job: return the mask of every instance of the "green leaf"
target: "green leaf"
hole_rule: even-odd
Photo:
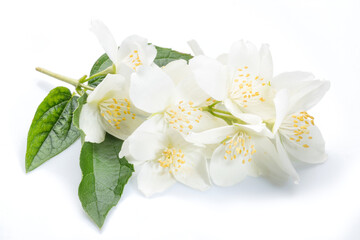
[[[67,148],[78,139],[80,132],[72,123],[73,113],[77,105],[77,97],[72,95],[69,89],[62,87],[57,87],[51,91],[38,107],[28,133],[27,144],[27,148],[25,160],[26,170],[28,172],[36,168],[49,159],[60,153]]]
[[[108,58],[107,54],[105,53],[96,61],[92,68],[90,72],[90,76],[94,75],[95,74],[104,70],[112,65],[112,61]],[[94,87],[95,87],[105,78],[105,74],[104,76],[101,76],[93,78],[94,79],[89,80],[88,85]]]
[[[187,54],[175,51],[169,48],[164,48],[157,46],[155,46],[155,47],[157,51],[157,55],[154,61],[159,67],[165,66],[166,65],[170,62],[174,61],[175,60],[183,59],[187,61],[187,62],[194,56],[192,56],[189,54]]]
[[[85,133],[81,130],[79,125],[80,115],[83,105],[86,104],[87,98],[88,97],[87,93],[84,93],[83,96],[79,97],[77,103],[78,101],[78,106],[75,110],[73,116],[73,124],[78,128],[80,132],[81,140],[82,144],[84,143],[85,135]]]
[[[175,60],[183,59],[187,61],[188,62],[193,56],[189,54],[182,53],[177,51],[175,51],[169,48],[164,48],[157,46],[155,46],[155,47],[157,51],[157,55],[155,59],[154,60],[155,64],[156,64],[160,67],[164,66],[171,62]],[[104,54],[96,61],[91,70],[90,75],[91,76],[99,72],[104,70],[112,65],[112,61],[108,58],[107,54]],[[89,80],[88,84],[93,87],[95,87],[106,77],[104,76],[99,76]]]
[[[79,197],[84,209],[94,222],[101,228],[108,213],[111,208],[116,205],[120,198],[124,187],[134,170],[132,164],[129,164],[125,158],[119,158],[118,155],[122,146],[123,141],[107,134],[104,141],[99,144],[87,142],[84,143],[81,151],[80,160],[80,164],[83,176],[79,188]]]

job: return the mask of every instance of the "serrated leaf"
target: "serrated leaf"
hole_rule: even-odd
[[[155,46],[155,47],[157,51],[157,55],[155,59],[154,60],[155,64],[156,64],[160,67],[164,66],[171,62],[175,60],[183,59],[187,61],[188,62],[193,56],[189,54],[182,53],[177,51],[175,51],[169,48],[164,48],[157,46]],[[104,54],[96,61],[91,70],[90,75],[91,76],[99,72],[104,70],[112,65],[112,61],[108,58],[107,54]],[[104,76],[99,76],[89,80],[88,84],[93,87],[95,87],[106,77]]]
[[[179,52],[173,50],[169,48],[164,48],[157,46],[155,46],[155,47],[157,51],[157,55],[154,61],[159,67],[165,66],[166,65],[170,62],[174,61],[175,60],[183,59],[187,61],[187,62],[193,57],[192,55]]]
[[[90,76],[94,75],[95,74],[104,70],[112,65],[112,61],[109,58],[105,52],[97,61],[96,61],[92,68],[90,72]],[[95,87],[106,77],[104,76],[98,76],[100,77],[96,77],[90,80],[89,79],[88,85]]]
[[[51,158],[60,153],[67,148],[79,138],[79,130],[72,124],[73,113],[77,105],[77,97],[72,95],[69,89],[62,87],[57,87],[51,91],[38,107],[28,133],[27,144],[27,148],[25,160],[26,170],[28,172],[36,168]]]
[[[118,155],[122,146],[123,141],[107,134],[104,141],[98,144],[87,142],[84,143],[81,151],[80,160],[80,164],[83,176],[79,188],[79,197],[84,209],[94,222],[101,228],[110,209],[117,204],[121,196],[124,187],[134,170],[132,164],[129,164],[125,158],[119,158]]]
[[[79,125],[80,115],[83,105],[86,104],[87,98],[88,97],[87,93],[84,93],[83,96],[79,97],[77,101],[78,102],[78,106],[75,110],[73,116],[73,124],[78,128],[80,132],[81,140],[82,144],[84,143],[85,135],[83,131],[81,130]]]

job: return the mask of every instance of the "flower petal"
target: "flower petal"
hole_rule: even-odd
[[[137,131],[146,132],[163,132],[166,130],[167,126],[165,120],[164,122],[163,114],[157,114],[152,116],[141,124],[135,131],[134,133],[139,132]]]
[[[116,73],[124,77],[125,78],[126,88],[127,89],[129,89],[129,87],[131,75],[134,71],[129,65],[120,62],[120,63],[117,64],[116,69]]]
[[[171,78],[175,86],[176,85],[177,85],[182,81],[187,78],[194,78],[194,77],[190,68],[186,61],[182,59],[178,60],[176,60],[169,63],[161,69]]]
[[[125,157],[127,158],[129,162],[135,163],[135,160],[138,164],[141,159],[141,158],[138,160],[132,157],[130,153],[129,144],[130,140],[132,137],[140,135],[140,138],[143,131],[144,132],[161,132],[165,131],[166,128],[164,120],[161,114],[159,114],[152,117],[145,121],[133,132],[131,136],[124,141],[122,148],[119,154],[119,157]],[[132,162],[129,158],[130,156],[133,160]]]
[[[194,73],[196,80],[198,84],[206,93],[212,97],[217,100],[222,100],[226,97],[227,93],[228,76],[227,75],[226,67],[216,60],[202,55],[201,56],[197,56],[190,60],[189,64]]]
[[[229,126],[225,126],[204,131],[199,133],[191,132],[189,134],[186,138],[186,140],[197,144],[217,144],[221,142],[229,135],[233,135],[236,131],[236,127],[235,126],[231,126],[227,125]]]
[[[210,97],[200,88],[195,79],[195,77],[189,66],[185,60],[175,60],[166,65],[163,69],[165,73],[167,73],[176,85],[176,102],[183,100],[188,101],[192,101],[196,107],[206,101]]]
[[[289,108],[291,109],[292,113],[305,110],[309,110],[310,109],[318,103],[329,89],[330,87],[330,82],[328,81],[323,81],[315,80],[317,81],[312,81],[304,83],[299,86],[298,92],[299,93],[294,96],[291,97],[290,107]]]
[[[265,102],[261,102],[249,103],[248,104],[246,108],[242,108],[242,110],[248,114],[256,115],[265,121],[267,121],[271,120],[275,118],[275,107],[273,102],[273,98],[272,96],[268,96],[266,97],[265,98]],[[269,94],[264,94],[264,96],[267,95],[271,95]]]
[[[122,96],[124,92],[125,88],[124,90],[125,81],[124,77],[118,74],[108,74],[101,83],[97,86],[93,92],[91,92],[87,99],[87,103],[92,104],[96,104],[105,99],[108,99],[113,97]]]
[[[273,87],[278,90],[283,89],[288,89],[290,98],[289,99],[289,113],[293,113],[299,111],[307,110],[311,108],[319,102],[330,87],[330,83],[327,81],[314,80],[314,76],[310,73],[302,72],[287,72],[279,75],[275,77],[272,83]]]
[[[280,182],[286,180],[288,176],[288,172],[284,172],[283,165],[280,166],[282,158],[280,158],[274,145],[268,138],[264,137],[256,137],[256,136],[252,139],[254,140],[254,144],[256,151],[253,155],[252,158],[257,169],[259,174],[277,182]],[[291,162],[285,162],[291,167],[292,167]],[[296,171],[293,169],[295,176],[297,176]]]
[[[314,79],[314,75],[312,73],[297,71],[293,71],[295,72],[288,72],[282,73],[274,77],[271,83],[272,87],[273,87],[278,90],[283,89],[287,89],[291,92],[297,90],[297,86],[302,82],[312,80]]]
[[[126,157],[130,155],[129,148],[129,138],[125,140],[122,145],[121,149],[119,153],[119,158],[121,158]]]
[[[276,134],[275,138],[276,146],[279,158],[275,158],[275,160],[279,167],[293,179],[295,183],[298,183],[300,179],[299,176],[290,160],[286,151],[284,148],[282,141],[281,143],[280,135],[278,134]]]
[[[192,132],[203,132],[210,129],[214,129],[220,127],[227,126],[227,123],[222,119],[214,117],[214,116],[207,112],[202,112],[201,116],[202,116],[198,123],[196,121],[192,126],[194,127],[189,131]]]
[[[224,159],[225,153],[225,146],[221,143],[215,150],[210,161],[209,169],[211,178],[214,183],[219,186],[230,186],[240,182],[247,176],[250,165],[253,162],[243,164],[241,160],[237,158],[233,160],[228,159]]]
[[[207,167],[207,161],[203,150],[196,147],[189,147],[183,150],[184,154],[184,158],[182,159],[186,162],[180,168],[172,170],[174,176],[176,180],[192,188],[197,189],[202,191],[207,190],[210,186],[210,182],[209,175]]]
[[[135,106],[140,109],[149,113],[155,113],[163,111],[169,104],[171,102],[175,87],[170,77],[163,71],[159,67],[155,66],[150,67],[148,66],[140,66],[137,71],[137,72],[132,75],[130,87],[130,97]]]
[[[149,197],[155,193],[159,193],[164,191],[173,185],[176,181],[169,172],[168,170],[162,167],[158,164],[156,164],[150,161],[143,163],[142,169],[141,169],[137,178],[138,186],[138,188],[145,196]]]
[[[281,129],[280,131],[281,137],[281,141],[285,149],[291,158],[304,162],[313,164],[317,163],[321,163],[325,161],[327,157],[325,153],[325,143],[321,133],[318,127],[310,125],[307,129],[310,133],[308,138],[304,136],[302,140],[298,142],[290,139],[283,135]]]
[[[99,116],[99,114],[97,106],[92,105],[88,104],[83,105],[83,106],[80,114],[79,125],[82,130],[85,134],[85,141],[89,142],[100,143],[104,141],[105,137],[105,132],[100,123]]]
[[[94,33],[95,34],[106,53],[113,63],[117,64],[117,55],[118,47],[115,40],[110,31],[103,22],[102,22],[98,20],[92,20],[91,25],[91,29]]]
[[[144,112],[137,109],[136,107],[132,106],[129,111],[131,112],[131,115],[123,115],[122,121],[116,126],[113,126],[115,125],[109,123],[105,118],[101,118],[101,124],[105,131],[114,136],[120,139],[124,140],[128,138],[146,119],[148,116],[148,114],[144,114]]]
[[[193,39],[194,40],[190,40],[187,42],[188,44],[195,56],[202,55],[204,55],[204,53],[197,41]]]
[[[122,145],[121,149],[119,153],[119,158],[121,158],[125,157],[128,162],[134,164],[136,166],[142,163],[142,162],[137,161],[137,160],[130,155],[129,150],[129,143],[128,139],[124,141]]]
[[[153,44],[148,44],[148,40],[145,38],[135,35],[133,35],[128,37],[124,40],[120,46],[118,54],[118,61],[128,61],[127,57],[135,51],[138,53],[141,64],[147,65],[148,66],[153,63],[154,58],[155,59],[157,52]]]
[[[275,133],[276,133],[279,128],[281,124],[288,112],[288,104],[289,94],[287,89],[280,89],[276,94],[274,101],[276,113],[276,117],[274,125],[272,130],[274,134]]]
[[[269,45],[267,44],[263,44],[260,49],[259,54],[260,58],[259,69],[259,76],[267,80],[271,80],[273,76],[273,65],[271,53],[269,49]]]
[[[238,130],[244,131],[250,135],[264,136],[266,137],[273,138],[274,136],[272,132],[267,128],[265,124],[249,125],[240,124],[234,123],[234,126],[236,126]]]
[[[153,62],[157,54],[157,51],[154,45],[150,44],[147,44],[145,47],[144,51],[144,55],[147,55],[143,57],[143,64],[151,65]],[[141,55],[140,57],[142,57]]]
[[[162,149],[164,149],[165,141],[165,136],[162,134],[155,132],[138,131],[129,137],[128,142],[129,150],[129,154],[138,161],[142,162],[154,159],[160,154]]]
[[[241,111],[237,104],[232,101],[232,100],[228,98],[224,100],[224,104],[231,114],[243,121],[250,124],[260,124],[262,121],[261,117],[258,116],[254,114],[249,113],[245,113]]]
[[[217,57],[217,61],[218,61],[224,65],[227,65],[228,63],[229,55],[226,53],[224,53],[222,54]]]
[[[238,41],[236,41],[231,47],[229,54],[229,66],[232,72],[239,68],[243,68],[243,67],[247,66],[249,71],[255,74],[259,73],[259,53],[255,45],[250,42],[246,42],[242,40]]]

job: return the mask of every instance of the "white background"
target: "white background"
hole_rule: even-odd
[[[359,24],[360,1],[305,0],[301,1],[256,0],[248,1],[197,1],[193,0],[165,1],[148,0],[104,1],[33,1],[2,1],[0,9],[0,75],[1,87],[0,94],[1,114],[0,141],[1,145],[0,174],[0,239],[176,239],[360,239],[360,160],[359,156],[360,88],[360,45]],[[325,164],[298,169],[301,179],[299,186],[289,182],[282,186],[273,185],[260,178],[248,178],[240,184],[229,188],[214,187],[206,192],[200,192],[178,185],[164,193],[149,199],[144,197],[138,192],[134,179],[125,189],[119,204],[111,210],[101,232],[89,219],[83,211],[77,195],[77,190],[81,177],[79,162],[80,142],[76,143],[69,149],[29,174],[25,174],[24,163],[27,132],[37,106],[50,90],[62,83],[36,72],[34,68],[38,65],[72,77],[79,77],[88,73],[93,63],[104,52],[89,29],[92,17],[102,19],[110,28],[119,43],[127,36],[134,33],[147,37],[151,43],[185,52],[190,52],[185,41],[196,38],[207,55],[214,57],[228,50],[232,42],[239,39],[248,39],[256,44],[269,43],[273,56],[275,74],[285,71],[301,70],[313,72],[318,78],[331,80],[331,89],[319,105],[309,112],[315,119],[327,142],[328,160]]]

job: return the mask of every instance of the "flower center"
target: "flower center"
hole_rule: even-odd
[[[161,156],[158,160],[158,164],[159,163],[161,167],[170,169],[169,172],[172,173],[172,169],[173,170],[177,172],[180,167],[185,163],[184,156],[184,155],[181,150],[182,149],[170,148],[166,148],[166,149],[162,151]]]
[[[121,99],[111,98],[113,99],[108,99],[101,102],[99,105],[101,116],[105,118],[107,122],[115,128],[120,130],[120,123],[127,120],[128,118],[135,119],[136,115],[135,113],[131,113],[131,104],[129,100],[127,98]]]
[[[142,65],[142,63],[140,59],[139,54],[137,50],[133,50],[135,51],[131,52],[127,58],[127,62],[128,64],[132,69],[136,71],[137,67],[141,65]]]
[[[234,75],[232,85],[230,92],[231,98],[235,101],[242,107],[246,108],[249,104],[253,103],[257,103],[264,102],[265,100],[263,93],[266,88],[270,83],[269,81],[267,82],[262,78],[258,76],[252,76],[249,71],[247,65],[242,68],[237,69]]]
[[[252,160],[252,156],[256,151],[250,136],[243,132],[239,132],[239,133],[234,135],[233,137],[227,136],[227,137],[223,143],[224,146],[225,144],[225,152],[224,159],[226,160],[231,159],[229,160],[239,159],[244,164],[247,162],[251,162]]]
[[[193,102],[191,101],[187,102],[181,101],[178,104],[167,109],[164,116],[166,121],[170,124],[171,127],[178,131],[182,133],[188,134],[191,129],[193,129],[194,125],[200,123],[201,118],[203,117],[201,109],[199,107],[195,107]]]
[[[295,114],[294,114],[286,118],[281,126],[280,130],[282,134],[283,135],[287,136],[287,138],[300,144],[305,148],[309,148],[308,141],[307,139],[311,140],[312,138],[309,127],[314,126],[314,118],[305,111]]]

